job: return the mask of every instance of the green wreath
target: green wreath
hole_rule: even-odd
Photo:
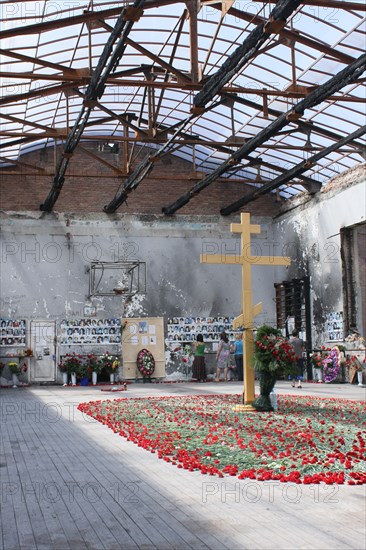
[[[137,356],[137,367],[140,373],[144,376],[151,376],[155,369],[155,360],[151,352],[145,348],[140,350]]]

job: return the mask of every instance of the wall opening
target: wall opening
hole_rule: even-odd
[[[358,333],[362,335],[366,335],[366,223],[341,229],[341,249],[342,271],[343,299],[344,322],[345,336],[354,333]]]
[[[306,343],[307,362],[306,360],[307,379],[312,381],[312,371],[309,356],[312,351],[311,317],[310,308],[310,282],[308,276],[298,279],[294,279],[280,283],[274,285],[276,292],[276,311],[277,327],[285,332],[286,337],[289,337],[292,329],[296,328],[302,336]]]

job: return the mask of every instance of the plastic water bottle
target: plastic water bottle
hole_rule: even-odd
[[[278,408],[277,396],[274,391],[273,389],[270,394],[270,401],[273,408],[275,412],[279,409]]]

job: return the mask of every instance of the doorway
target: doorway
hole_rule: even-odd
[[[30,379],[31,382],[56,382],[56,349],[55,351],[56,326],[55,321],[31,321],[30,328],[30,333],[31,345],[34,356]]]

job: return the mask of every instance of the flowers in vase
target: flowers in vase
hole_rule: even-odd
[[[103,367],[103,365],[100,359],[94,354],[88,354],[86,357],[86,364],[88,369],[88,373],[90,374],[95,371],[98,375],[100,373]]]
[[[323,358],[322,354],[318,352],[313,352],[315,353],[310,354],[310,360],[313,367],[313,368],[322,370],[323,368]]]
[[[263,324],[256,332],[254,351],[254,366],[258,371],[263,372],[283,374],[290,373],[296,366],[296,357],[293,346],[285,337],[283,337],[280,330]]]
[[[58,369],[59,367],[60,372],[65,373],[72,374],[70,373],[80,374],[81,369],[83,365],[82,356],[74,353],[70,354],[67,354],[61,357],[61,359],[58,364]]]
[[[22,374],[22,373],[26,373],[28,369],[26,363],[21,364],[17,362],[10,362],[9,361],[8,366],[12,374],[18,375],[18,376]]]
[[[100,361],[101,369],[105,369],[109,374],[114,374],[117,370],[119,366],[120,363],[118,357],[108,353],[110,352],[107,352],[101,356],[99,360]]]

